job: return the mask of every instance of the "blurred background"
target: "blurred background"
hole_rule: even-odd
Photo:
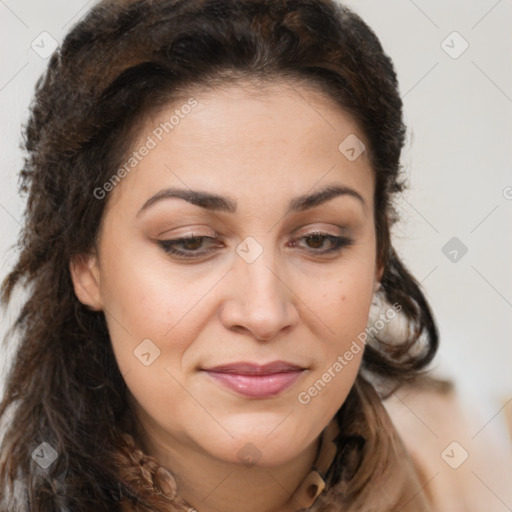
[[[422,285],[435,313],[441,333],[441,347],[434,366],[439,375],[452,377],[463,394],[481,403],[490,422],[510,414],[512,407],[512,148],[512,81],[510,24],[512,20],[512,2],[505,0],[414,0],[352,0],[343,2],[357,12],[372,27],[396,65],[404,105],[408,136],[402,159],[409,187],[396,206],[402,220],[394,228],[394,243],[409,268]],[[1,139],[0,202],[0,278],[4,277],[15,259],[14,245],[21,222],[24,202],[18,195],[17,174],[22,164],[21,127],[26,120],[36,81],[45,68],[50,54],[69,30],[95,2],[80,0],[0,0],[0,42],[3,52],[0,76]],[[1,316],[0,334],[3,338],[17,311],[15,305]],[[0,387],[3,372],[9,365],[9,349],[1,348]]]

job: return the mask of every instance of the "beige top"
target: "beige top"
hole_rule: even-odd
[[[398,431],[422,476],[426,492],[431,502],[432,510],[436,512],[506,512],[512,510],[512,445],[507,418],[512,412],[512,400],[497,401],[478,399],[465,392],[456,390],[446,393],[409,386],[402,389],[386,401],[385,405]]]

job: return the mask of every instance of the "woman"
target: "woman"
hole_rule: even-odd
[[[7,305],[17,284],[27,286],[28,297],[14,328],[21,341],[0,409],[6,424],[0,458],[2,509],[40,511],[132,510],[143,511],[431,511],[423,473],[409,455],[382,405],[382,397],[401,384],[419,379],[437,351],[438,330],[421,288],[401,262],[390,241],[390,226],[395,222],[392,197],[403,189],[398,170],[405,129],[394,67],[370,28],[353,12],[327,0],[101,1],[68,35],[39,82],[26,133],[27,156],[21,176],[28,203],[18,262],[2,284],[3,302]],[[384,304],[374,319],[369,310],[378,298]]]

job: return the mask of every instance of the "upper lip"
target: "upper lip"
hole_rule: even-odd
[[[302,370],[305,368],[285,361],[274,361],[263,365],[260,365],[256,363],[246,362],[237,362],[220,365],[211,368],[207,368],[204,370],[226,373],[231,373],[251,375],[263,375]]]

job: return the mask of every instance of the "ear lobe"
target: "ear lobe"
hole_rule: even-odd
[[[384,266],[380,262],[377,267],[375,278],[375,286],[374,290],[376,291],[380,289],[381,287],[381,281],[384,271]]]
[[[69,266],[75,294],[80,302],[92,309],[98,311],[102,309],[102,304],[100,290],[100,282],[97,258],[95,254],[86,255],[80,254],[72,257]]]

